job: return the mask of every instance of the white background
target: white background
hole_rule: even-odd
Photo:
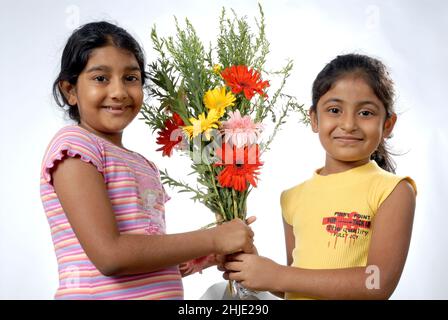
[[[338,54],[353,52],[369,54],[381,59],[389,66],[396,84],[398,120],[394,137],[390,142],[397,153],[398,174],[409,175],[416,180],[419,191],[411,247],[401,280],[392,298],[399,299],[448,299],[447,246],[448,241],[446,199],[448,186],[447,171],[443,164],[448,155],[446,98],[448,73],[446,36],[448,31],[448,1],[420,1],[401,0],[389,1],[334,1],[276,0],[263,2],[271,48],[267,69],[279,69],[289,57],[296,62],[287,90],[309,107],[312,81],[325,64]],[[0,204],[0,299],[52,299],[57,287],[57,267],[48,225],[39,196],[39,174],[42,157],[49,140],[59,128],[67,123],[51,97],[51,85],[57,74],[62,49],[72,30],[80,24],[103,19],[117,23],[136,37],[146,50],[148,62],[154,58],[149,37],[151,28],[155,23],[161,36],[174,35],[174,14],[181,21],[188,17],[205,43],[213,42],[218,32],[218,19],[222,6],[235,9],[240,15],[247,15],[251,23],[258,12],[257,1],[212,1],[200,0],[178,1],[46,1],[1,0],[0,5],[0,109],[1,169]],[[264,158],[265,163],[258,188],[253,190],[248,203],[249,214],[259,217],[253,227],[259,252],[280,263],[286,262],[279,199],[281,191],[307,179],[315,169],[323,164],[324,152],[310,128],[299,124],[297,116],[291,116]],[[162,168],[168,168],[174,177],[183,178],[189,170],[184,157],[163,158],[156,152],[155,137],[141,120],[135,120],[125,132],[124,139],[125,146],[141,153]],[[168,233],[190,231],[211,222],[214,217],[201,204],[193,203],[186,194],[177,194],[175,190],[168,190],[172,198],[166,205]],[[211,284],[222,280],[219,271],[208,269],[204,273],[184,278],[185,299],[198,299]]]

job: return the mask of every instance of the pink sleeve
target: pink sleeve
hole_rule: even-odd
[[[57,133],[48,147],[46,154],[43,161],[41,175],[48,183],[52,184],[52,170],[58,161],[62,161],[67,157],[79,157],[79,159],[87,163],[90,163],[96,167],[98,171],[102,173],[104,171],[103,164],[102,148],[99,144],[95,138],[95,140],[84,131],[74,126],[70,126],[62,129]]]

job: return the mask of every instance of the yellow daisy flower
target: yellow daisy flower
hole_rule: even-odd
[[[207,140],[210,140],[211,131],[218,128],[220,124],[218,120],[220,117],[216,110],[213,109],[209,111],[209,112],[206,118],[205,113],[199,115],[198,119],[194,118],[189,119],[192,125],[186,126],[183,128],[186,133],[190,139],[198,136],[199,134],[204,133]]]
[[[219,118],[223,116],[225,112],[225,108],[229,106],[233,106],[236,98],[230,91],[226,93],[226,87],[220,87],[222,88],[217,88],[207,91],[204,96],[203,101],[205,106],[210,110],[216,110]]]

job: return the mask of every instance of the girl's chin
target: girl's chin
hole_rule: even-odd
[[[114,120],[116,121],[103,121],[101,130],[102,132],[110,134],[122,133],[126,127],[130,124],[131,121],[118,121]]]
[[[115,130],[122,130],[125,128],[132,122],[136,115],[126,115],[122,116],[115,116],[109,117],[102,119],[102,122],[105,127],[108,128]]]
[[[331,157],[336,160],[342,162],[352,163],[355,162],[362,162],[367,160],[367,162],[370,158],[369,156],[365,156],[355,153],[357,154],[349,154],[346,153],[342,154],[333,154]]]
[[[351,164],[367,162],[369,161],[369,158],[352,158],[347,157],[345,158],[336,158],[339,162],[344,163]]]

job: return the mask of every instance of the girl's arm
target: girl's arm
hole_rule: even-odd
[[[408,182],[403,180],[397,186],[387,199],[383,203],[376,214],[374,230],[372,234],[371,244],[368,257],[367,267],[361,267],[341,269],[318,270],[304,269],[280,265],[266,258],[252,255],[242,254],[237,256],[236,261],[227,263],[226,268],[237,272],[229,272],[229,278],[239,281],[247,288],[257,290],[267,290],[283,292],[296,292],[307,297],[321,299],[388,299],[393,293],[400,278],[405,262],[410,242],[415,206],[415,195],[414,190]],[[291,258],[289,250],[288,259],[288,264]],[[291,230],[285,229],[288,234]]]
[[[73,229],[81,245],[89,258],[101,273],[107,276],[128,275],[154,271],[212,253],[227,254],[240,251],[252,252],[253,240],[253,231],[241,220],[237,219],[214,228],[178,234],[162,235],[144,235],[120,234],[102,175],[92,165],[75,158],[67,158],[56,166],[52,174],[54,187],[62,206]]]

